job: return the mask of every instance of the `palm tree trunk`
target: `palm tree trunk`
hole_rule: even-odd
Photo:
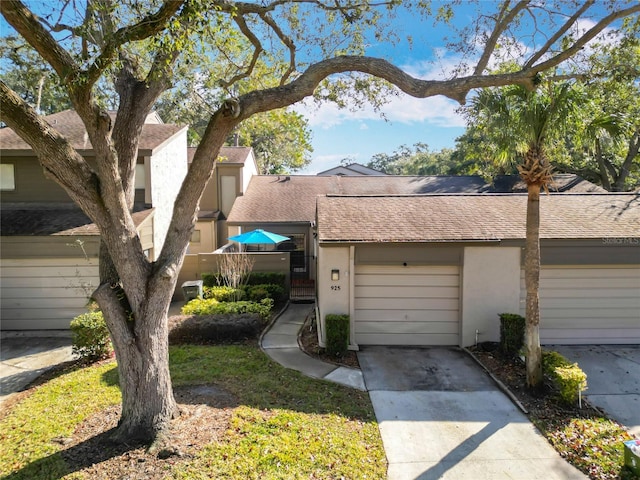
[[[526,309],[525,343],[526,353],[526,368],[527,386],[532,389],[540,388],[542,382],[542,359],[539,334],[539,324],[540,320],[539,301],[540,255],[539,229],[540,225],[540,184],[528,184],[528,195],[526,221],[525,263]]]

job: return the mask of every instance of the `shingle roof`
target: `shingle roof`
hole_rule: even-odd
[[[243,196],[237,198],[228,218],[228,223],[273,222],[310,222],[314,220],[317,195],[334,194],[365,195],[370,194],[407,194],[461,192],[476,192],[486,184],[480,177],[422,177],[400,176],[253,176],[247,190]]]
[[[218,160],[226,164],[233,164],[244,165],[252,149],[251,147],[223,146],[220,151]],[[187,151],[188,163],[191,164],[197,147],[188,147]]]
[[[554,174],[552,183],[549,187],[550,192],[559,192],[586,193],[607,193],[605,189],[574,174]],[[527,187],[524,181],[517,175],[499,175],[494,178],[492,185],[487,185],[486,192],[497,193],[527,193]]]
[[[63,236],[95,236],[100,234],[96,225],[78,208],[70,204],[51,204],[47,205],[21,204],[8,204],[4,203],[0,220],[0,236],[46,236],[50,235]],[[151,209],[141,209],[133,213],[133,220],[137,227],[155,210]]]
[[[453,194],[494,192],[497,187],[490,187],[480,176],[309,176],[293,175],[291,176],[253,176],[244,195],[236,199],[228,219],[229,224],[281,222],[310,222],[315,219],[316,197],[320,195],[368,195],[372,194],[393,195],[452,193]],[[582,180],[574,175],[562,176],[558,182],[571,191],[571,182],[576,179]],[[509,183],[509,188],[505,180],[500,183],[507,193],[516,182]]]
[[[481,194],[475,195],[368,196],[327,196],[318,198],[317,230],[319,242],[419,242],[524,239],[525,233],[527,196],[515,194]],[[563,194],[563,195],[541,195],[541,221],[540,236],[545,239],[610,238],[638,238],[640,234],[640,196],[636,194]]]
[[[352,164],[338,166],[318,173],[317,175],[321,176],[336,175],[350,175],[388,175],[385,173],[368,167],[358,163],[350,163]]]
[[[66,110],[61,112],[43,117],[47,122],[69,140],[75,149],[81,151],[91,151],[92,147],[83,124],[75,111],[71,110]],[[187,127],[173,124],[144,124],[139,145],[139,153],[148,155],[178,132]],[[0,147],[3,154],[31,152],[31,147],[10,128],[2,128],[0,132]]]

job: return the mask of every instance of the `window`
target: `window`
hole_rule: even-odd
[[[136,164],[135,171],[135,189],[144,189],[145,187],[146,176],[145,173],[145,165],[143,164]]]
[[[192,233],[190,241],[192,243],[200,243],[201,241],[201,231],[199,230],[194,230]]]
[[[0,164],[0,190],[5,191],[11,191],[15,190],[14,164]]]

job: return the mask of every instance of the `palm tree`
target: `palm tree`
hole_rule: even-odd
[[[526,317],[525,340],[527,384],[529,388],[539,388],[542,383],[542,359],[539,334],[540,313],[539,307],[540,251],[539,227],[540,223],[540,189],[547,191],[552,181],[552,170],[546,153],[553,139],[559,137],[564,129],[565,120],[573,108],[572,89],[569,83],[553,84],[530,91],[518,86],[481,90],[472,105],[476,118],[480,118],[484,126],[500,133],[496,134],[498,151],[496,161],[501,163],[521,158],[521,162],[517,167],[521,177],[527,186],[528,197],[527,204],[525,253]]]

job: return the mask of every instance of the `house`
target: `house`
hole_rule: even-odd
[[[1,207],[1,264],[0,268],[1,330],[67,329],[72,318],[85,311],[87,299],[98,283],[98,252],[100,240],[98,229],[74,204],[63,189],[54,182],[46,178],[30,146],[8,127],[0,130],[0,159],[2,178],[0,195]],[[136,187],[134,212],[133,216],[145,253],[153,261],[163,244],[172,214],[174,201],[187,170],[187,127],[162,123],[154,112],[148,118],[141,135],[136,170]],[[67,110],[45,117],[45,120],[67,138],[78,152],[91,163],[93,159],[93,152],[81,120],[73,110]]]
[[[369,344],[402,345],[472,345],[477,342],[499,340],[498,314],[505,312],[524,314],[523,252],[527,195],[462,194],[458,195],[378,196],[323,196],[317,200],[318,279],[318,305],[320,322],[329,313],[351,314],[351,347]],[[547,344],[640,343],[640,197],[635,194],[561,194],[541,197],[541,342]]]
[[[216,162],[212,178],[208,182],[201,199],[197,222],[189,245],[188,254],[208,253],[214,251],[228,242],[228,234],[226,226],[226,220],[237,197],[242,196],[247,189],[250,179],[257,174],[257,165],[253,149],[249,147],[222,147]],[[196,149],[190,147],[187,151],[189,165],[191,162]]]
[[[318,173],[317,176],[331,176],[333,175],[346,176],[379,175],[387,175],[387,174],[378,170],[373,169],[358,163],[352,163],[348,165],[341,165]]]
[[[317,281],[317,303],[320,326],[327,313],[348,313],[351,319],[351,348],[369,344],[466,345],[498,339],[498,313],[523,312],[523,259],[526,195],[497,193],[479,177],[355,177],[255,176],[244,196],[238,199],[229,216],[227,225],[236,232],[261,228],[299,239],[294,243],[305,261],[308,277]],[[542,196],[542,341],[546,343],[640,343],[640,202],[636,194],[574,193],[600,189],[571,175],[556,179],[565,192]]]

